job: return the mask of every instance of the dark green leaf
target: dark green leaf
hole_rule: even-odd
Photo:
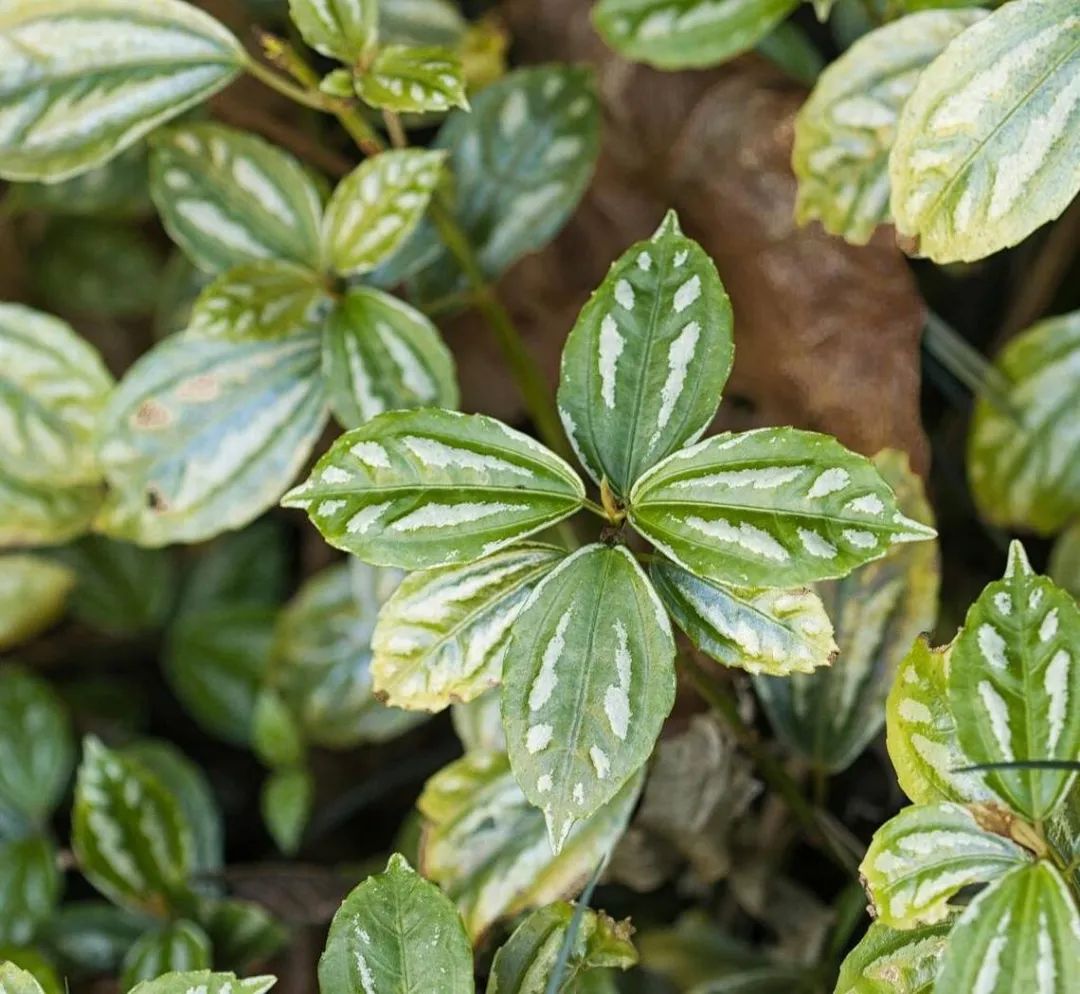
[[[0,943],[26,945],[36,937],[42,925],[55,910],[59,900],[62,882],[57,866],[57,852],[52,842],[43,837],[30,837],[25,839],[0,843],[0,893],[3,897],[3,913],[0,917]]]
[[[209,937],[196,923],[181,919],[160,928],[146,932],[131,946],[124,958],[121,975],[121,986],[129,990],[141,981],[153,980],[169,972],[205,969],[210,967],[212,950]]]

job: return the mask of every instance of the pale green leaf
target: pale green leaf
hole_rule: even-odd
[[[1016,760],[1076,760],[1080,755],[1080,675],[1080,604],[1046,577],[1035,576],[1019,542],[1013,542],[1004,579],[988,585],[969,610],[962,629],[950,651],[948,703],[955,717],[959,742],[974,763],[1010,762]],[[1014,809],[1036,821],[1046,817],[1063,797],[1075,775],[1067,771],[1046,769],[988,771],[986,783]]]
[[[623,56],[664,69],[703,67],[719,64],[751,48],[764,37],[794,9],[799,6],[800,0],[602,0],[594,7],[593,22],[607,42]]]
[[[303,734],[296,717],[277,690],[271,687],[263,687],[256,700],[252,724],[252,747],[256,755],[264,765],[275,769],[296,766],[303,762],[305,752]]]
[[[1039,226],[1061,214],[1080,190],[1080,16],[1074,0],[1017,0],[998,9],[963,32],[925,69],[904,108],[890,160],[891,208],[899,233],[916,240],[918,253],[941,263],[977,260],[1021,241]]]
[[[189,3],[170,0],[39,0],[5,3],[0,14],[0,63],[6,68],[0,87],[0,173],[5,179],[58,181],[98,166],[135,143],[143,135],[226,86],[242,68],[247,58],[238,41],[218,21]]]
[[[0,560],[0,651],[5,651],[36,636],[58,621],[64,612],[69,595],[75,584],[75,574],[65,566],[36,555],[1,555]]]
[[[212,952],[210,939],[199,925],[189,920],[181,919],[157,929],[147,931],[131,946],[124,958],[120,980],[123,989],[129,990],[141,981],[152,980],[172,971],[186,971],[204,969],[211,967]]]
[[[1080,915],[1073,897],[1056,869],[1045,861],[1017,869],[980,893],[968,906],[951,931],[934,989],[937,994],[953,994],[970,991],[979,994],[1016,994],[1036,991],[1040,994],[1067,994],[1075,989],[1076,966],[1080,961]]]
[[[771,428],[716,436],[673,454],[637,480],[630,494],[630,520],[634,527],[670,558],[697,575],[743,586],[790,587],[816,580],[842,576],[863,563],[881,558],[898,542],[921,541],[934,536],[934,531],[900,513],[894,494],[869,460],[848,450],[830,436],[789,428]]]
[[[568,436],[584,466],[598,484],[605,478],[618,496],[625,496],[643,472],[686,443],[696,441],[714,419],[731,366],[733,354],[731,305],[712,261],[696,242],[682,235],[675,212],[670,212],[652,238],[634,245],[616,262],[584,308],[564,348],[558,398],[560,415]]]
[[[798,182],[796,218],[800,224],[819,219],[826,230],[856,244],[865,244],[879,225],[890,221],[888,161],[901,112],[922,71],[956,35],[987,14],[982,10],[971,10],[927,11],[900,18],[864,35],[825,70],[796,118],[792,163]]]
[[[371,106],[401,113],[442,112],[454,107],[468,108],[461,59],[451,50],[439,47],[425,47],[421,48],[392,45],[380,49],[371,65],[357,75],[355,82],[356,92],[364,102]]]
[[[915,805],[904,809],[876,832],[859,870],[878,920],[895,928],[908,928],[922,924],[935,924],[946,919],[956,908],[949,901],[964,887],[994,881],[1016,866],[1030,861],[1031,856],[1016,843],[981,826],[975,814],[957,803]]]
[[[947,942],[948,926],[928,926],[898,931],[880,923],[874,923],[842,963],[834,994],[930,994]]]
[[[1012,340],[995,360],[994,366],[1010,384],[1007,395],[998,401],[1004,409],[998,409],[986,395],[977,398],[970,431],[967,456],[968,476],[980,516],[1000,526],[1034,530],[1045,535],[1059,530],[1071,519],[1080,515],[1080,465],[1076,440],[1080,431],[1080,310],[1041,321]]]
[[[247,524],[274,503],[304,463],[325,422],[326,412],[319,366],[319,336],[308,332],[280,340],[233,343],[186,333],[170,337],[149,351],[130,369],[112,395],[103,420],[101,462],[112,489],[98,522],[98,529],[112,536],[149,546],[198,541]]]
[[[576,893],[582,883],[609,852],[627,825],[641,788],[642,774],[632,777],[619,793],[593,816],[573,827],[558,855],[553,855],[542,813],[527,801],[511,772],[508,758],[501,753],[473,752],[444,768],[429,780],[417,805],[424,818],[422,869],[456,902],[470,935],[477,938],[498,921]]]
[[[45,990],[32,973],[19,967],[14,963],[9,961],[0,963],[0,993],[5,994],[46,994]]]
[[[294,854],[298,848],[306,825],[309,819],[314,795],[314,785],[310,772],[301,768],[274,770],[263,785],[260,800],[260,804],[263,820],[279,849],[288,856]]]
[[[458,913],[449,899],[415,872],[401,855],[392,855],[385,872],[368,878],[350,893],[334,917],[319,968],[319,986],[322,994],[352,994],[362,991],[408,994],[413,991],[437,991],[441,994],[474,994],[472,949]]]
[[[54,545],[68,541],[87,531],[98,512],[103,496],[103,488],[97,484],[56,487],[45,483],[34,483],[23,481],[6,473],[0,460],[0,546]]]
[[[552,546],[520,544],[469,564],[419,572],[408,576],[380,612],[372,643],[374,658],[372,668],[377,692],[390,704],[416,710],[440,711],[452,703],[470,701],[501,682],[504,661],[512,628],[526,599],[539,581],[559,563],[566,553]]]
[[[57,865],[58,854],[52,842],[41,836],[31,836],[23,839],[0,843],[0,894],[4,895],[4,913],[0,918],[0,943],[26,945],[32,941],[41,926],[55,910],[60,896],[61,878]]]
[[[515,622],[504,666],[503,714],[511,764],[527,798],[544,811],[554,850],[560,850],[575,822],[588,818],[610,799],[647,760],[675,696],[674,642],[666,611],[632,554],[625,547],[593,544],[569,556],[534,589]]]
[[[350,291],[334,311],[323,334],[322,364],[332,410],[339,423],[346,429],[358,427],[377,415],[389,410],[417,407],[456,408],[459,398],[453,358],[435,326],[420,312],[392,296],[375,289],[358,287]]]
[[[289,0],[290,15],[307,44],[322,54],[348,64],[356,62],[374,46],[378,38],[379,0]]]
[[[173,240],[199,268],[214,274],[237,264],[277,258],[309,266],[318,265],[322,206],[320,194],[304,166],[289,154],[254,135],[211,122],[169,128],[154,135],[151,144],[151,192],[166,229]]]
[[[340,437],[316,465],[308,480],[284,496],[283,506],[304,508],[329,543],[374,564],[416,569],[474,561],[560,521],[578,509],[584,498],[584,484],[569,465],[531,438],[486,416],[429,409],[385,413]]]
[[[423,216],[440,178],[445,155],[442,151],[407,149],[386,152],[365,161],[341,181],[327,205],[322,238],[324,260],[332,268],[342,275],[356,275],[370,271],[391,256],[416,228]]]
[[[128,994],[190,994],[193,990],[203,994],[265,994],[276,982],[276,978],[269,976],[257,976],[239,980],[234,973],[199,971],[193,971],[168,973],[154,980],[144,981],[131,990]]]
[[[469,702],[453,704],[450,709],[452,724],[465,752],[492,752],[505,753],[506,745],[501,714],[501,690],[494,688]]]
[[[1057,537],[1051,552],[1048,571],[1054,582],[1080,600],[1080,518]]]
[[[455,46],[462,40],[469,25],[453,0],[379,0],[380,35],[388,42],[404,45],[425,46],[430,45]]]

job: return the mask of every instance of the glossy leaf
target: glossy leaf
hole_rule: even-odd
[[[290,16],[306,42],[323,55],[351,64],[357,61],[375,45],[378,35],[378,0],[289,0]]]
[[[219,22],[193,5],[173,0],[42,0],[7,3],[0,15],[0,61],[6,68],[0,88],[0,175],[9,180],[61,180],[98,166],[135,143],[141,136],[226,86],[242,68],[247,57],[238,42]]]
[[[129,990],[141,981],[153,980],[169,972],[205,969],[211,966],[211,943],[204,931],[195,922],[180,919],[161,928],[146,932],[131,946],[124,958],[121,976],[121,987]]]
[[[319,984],[322,994],[353,994],[357,991],[407,992],[416,990],[438,991],[442,994],[470,994],[474,991],[472,950],[460,918],[449,899],[416,873],[400,854],[393,855],[384,873],[370,877],[351,892],[335,915],[319,966]]]
[[[462,64],[460,58],[451,50],[439,47],[417,47],[390,45],[380,49],[370,66],[355,77],[356,92],[364,102],[371,106],[401,113],[443,112],[453,107],[468,108]]]
[[[465,415],[434,409],[388,412],[341,436],[319,461],[307,481],[284,496],[283,506],[304,508],[329,543],[374,564],[417,569],[474,561],[554,524],[576,511],[584,499],[584,485],[568,464],[533,439],[483,415]]]
[[[68,597],[75,584],[75,575],[69,568],[42,557],[30,555],[2,555],[0,559],[0,651],[5,651],[36,636],[58,621],[64,612]]]
[[[768,428],[743,433],[718,435],[673,454],[637,480],[630,494],[630,520],[634,527],[670,558],[697,575],[732,584],[783,587],[844,575],[860,564],[883,557],[897,542],[921,541],[934,536],[933,530],[901,514],[894,494],[870,461],[848,450],[830,436],[788,428]]]
[[[890,221],[888,161],[901,112],[921,73],[952,39],[986,14],[982,10],[922,11],[881,26],[860,38],[824,71],[796,119],[792,163],[798,182],[796,217],[801,224],[818,219],[826,230],[856,244],[865,244],[879,225]]]
[[[4,896],[4,915],[0,917],[0,943],[26,945],[32,941],[41,926],[55,910],[61,892],[61,878],[57,866],[57,853],[53,844],[44,837],[31,836],[20,840],[0,842],[0,891]]]
[[[102,900],[81,900],[74,902],[65,902],[50,918],[43,931],[42,941],[55,951],[63,964],[73,973],[88,974],[116,973],[124,954],[146,929],[146,919],[142,915],[137,916]]]
[[[648,758],[675,697],[674,642],[666,611],[632,554],[624,547],[593,544],[569,556],[536,586],[515,622],[504,666],[503,715],[511,764],[527,798],[544,811],[554,850],[559,852],[575,822],[586,819],[611,799]]]
[[[1042,224],[1060,215],[1080,189],[1080,17],[1072,0],[1020,0],[1002,7],[960,34],[923,73],[904,108],[890,161],[891,207],[899,232],[916,240],[918,252],[938,262],[972,261],[1018,243]]]
[[[197,267],[213,274],[239,264],[276,259],[314,267],[318,261],[322,206],[319,192],[305,168],[292,156],[257,136],[216,124],[200,123],[159,131],[152,140],[151,171],[151,193],[169,235]]]
[[[319,338],[311,333],[268,342],[228,342],[187,334],[174,336],[157,345],[131,368],[111,397],[103,421],[102,464],[112,488],[97,526],[107,534],[148,546],[198,541],[247,523],[271,506],[304,463],[325,422],[324,396],[319,373]]]
[[[733,354],[731,306],[713,263],[696,242],[682,235],[675,212],[670,212],[651,239],[633,245],[613,266],[596,292],[590,298],[570,335],[563,353],[558,401],[561,420],[580,460],[597,483],[606,479],[617,495],[626,495],[643,472],[686,443],[697,441],[714,418],[731,366]]]
[[[452,46],[460,42],[468,27],[468,23],[464,18],[453,0],[379,0],[380,35],[387,41],[398,44],[418,46],[437,45]]]
[[[873,923],[860,941],[843,961],[834,994],[930,994],[947,942],[948,926],[928,926],[897,931],[882,923]]]
[[[564,557],[562,550],[546,545],[520,544],[469,564],[419,572],[408,576],[380,612],[372,643],[374,653],[373,672],[377,692],[390,704],[416,710],[439,711],[453,703],[470,701],[502,681],[503,665],[512,628],[526,599],[535,587]]]
[[[260,801],[263,820],[279,849],[288,856],[294,854],[299,847],[303,832],[310,816],[314,792],[314,786],[311,775],[303,768],[275,770],[264,783]]]
[[[456,408],[459,398],[453,359],[435,326],[419,311],[388,294],[370,288],[354,288],[336,308],[323,335],[322,365],[332,410],[339,423],[346,429],[358,427],[377,415],[390,410],[418,407]]]
[[[265,994],[276,982],[276,978],[269,976],[257,976],[240,980],[233,973],[200,971],[193,971],[168,973],[154,980],[144,981],[131,990],[128,994],[189,994],[193,990],[207,994]]]
[[[1035,576],[1020,543],[1013,542],[1004,579],[988,585],[971,608],[950,653],[948,701],[956,720],[959,742],[974,764],[1017,760],[1075,760],[1080,754],[1080,710],[1075,706],[1080,697],[1080,604],[1046,577]],[[985,777],[989,786],[1014,809],[1036,821],[1050,814],[1073,781],[1074,773],[1050,769],[990,771]]]
[[[993,363],[1010,384],[1007,395],[997,402],[1006,409],[998,409],[985,394],[977,399],[969,437],[967,458],[969,481],[981,516],[998,526],[1034,530],[1044,535],[1056,532],[1080,513],[1080,462],[1074,457],[1076,436],[1080,428],[1080,311],[1044,320],[1013,339]]]

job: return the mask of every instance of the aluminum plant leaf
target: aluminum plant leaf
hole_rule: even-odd
[[[468,108],[462,62],[459,56],[450,49],[439,47],[418,47],[391,45],[381,48],[369,67],[357,75],[355,85],[357,95],[370,106],[401,113],[444,112],[453,107]]]
[[[899,232],[917,241],[917,252],[941,263],[976,260],[1018,243],[1042,224],[1059,216],[1080,190],[1080,15],[1073,0],[1019,0],[991,13],[958,36],[923,72],[903,111],[890,160],[891,208]]]
[[[842,962],[834,994],[930,994],[947,944],[949,925],[926,926],[898,931],[876,921]]]
[[[128,994],[190,994],[193,990],[203,994],[264,994],[277,982],[275,977],[265,975],[241,979],[232,973],[203,970],[181,972],[171,972],[155,979],[142,982],[132,989]]]
[[[5,994],[47,994],[33,974],[10,961],[0,962],[0,993]]]
[[[414,991],[437,991],[441,994],[474,994],[472,947],[455,907],[439,889],[416,873],[401,854],[394,854],[382,874],[371,876],[348,895],[333,919],[319,967],[319,986],[322,994],[351,994],[363,990],[402,994]]]
[[[661,69],[675,69],[714,66],[746,51],[764,38],[800,4],[799,0],[653,0],[601,0],[594,8],[593,19],[597,29],[611,47],[629,59],[647,63]]]
[[[46,630],[63,615],[70,594],[75,585],[75,574],[63,565],[38,555],[1,555],[0,560],[0,651],[6,651]]]
[[[0,62],[5,68],[0,88],[0,175],[7,180],[56,182],[101,165],[135,143],[143,135],[225,87],[245,65],[247,57],[241,45],[223,25],[193,5],[174,0],[56,0],[6,2],[0,12]]]
[[[895,928],[908,928],[922,924],[931,925],[944,921],[957,907],[949,902],[963,887],[992,882],[1017,866],[1030,862],[1032,855],[1011,840],[984,828],[970,809],[954,803],[912,805],[902,810],[876,832],[860,867],[861,876],[873,906],[875,919]]]
[[[451,704],[471,701],[500,683],[512,627],[532,590],[565,556],[565,551],[551,546],[522,543],[471,563],[415,573],[407,577],[380,612],[372,642],[374,657],[372,667],[377,695],[393,706],[417,710],[440,711]]]
[[[392,255],[413,233],[423,216],[442,174],[445,152],[437,150],[404,149],[386,152],[366,160],[340,182],[327,205],[322,237],[324,261],[341,275],[359,275],[370,271]]]
[[[71,540],[88,530],[99,509],[103,495],[102,486],[95,484],[57,487],[42,483],[29,483],[7,474],[0,461],[0,547],[39,545],[55,545]]]
[[[159,928],[148,930],[134,942],[124,957],[120,979],[121,988],[129,990],[142,981],[152,980],[170,972],[184,970],[188,971],[210,968],[212,956],[211,941],[202,928],[194,922],[184,919],[178,919]]]
[[[643,774],[639,772],[597,814],[573,827],[558,855],[552,853],[543,814],[524,797],[504,754],[474,751],[447,766],[428,781],[417,805],[424,819],[421,869],[455,901],[470,935],[476,940],[498,921],[574,894],[624,832],[641,789]]]
[[[319,373],[320,343],[318,335],[309,332],[274,341],[230,342],[186,333],[170,337],[150,350],[130,369],[112,395],[104,417],[99,456],[111,489],[96,526],[108,535],[148,546],[199,541],[246,524],[273,504],[307,459],[326,419],[324,391]]]
[[[322,208],[320,193],[303,165],[289,154],[254,135],[218,124],[200,123],[165,129],[151,139],[151,193],[169,235],[198,268],[213,274],[239,264],[268,259],[280,259],[308,266],[318,265]]]
[[[1075,760],[1080,759],[1080,663],[1080,604],[1046,577],[1035,575],[1019,542],[1012,543],[1004,579],[988,585],[970,609],[950,652],[948,704],[956,719],[958,740],[974,763],[1007,762],[1017,760]],[[1063,797],[1076,776],[1065,769],[989,770],[985,781],[1010,807],[1033,820],[1045,819]]]
[[[866,244],[878,226],[890,221],[888,161],[901,112],[923,69],[961,32],[987,14],[976,10],[932,10],[915,13],[873,30],[858,40],[824,71],[796,118],[792,163],[798,182],[796,218],[800,225],[818,219],[826,230],[854,244]]]
[[[328,543],[373,564],[419,569],[474,561],[554,524],[576,511],[584,499],[584,484],[569,465],[533,439],[484,415],[465,415],[437,409],[388,412],[341,436],[319,461],[306,482],[285,495],[281,504],[305,509]]]
[[[1067,994],[1075,988],[1076,964],[1080,962],[1080,911],[1057,869],[1044,860],[1015,870],[977,895],[953,926],[933,991],[937,994],[972,991],[981,994],[1009,994],[1032,991],[1042,994]]]
[[[616,261],[581,313],[563,351],[558,399],[560,417],[577,455],[597,484],[606,479],[617,496],[625,496],[643,472],[686,443],[696,441],[714,419],[733,361],[732,308],[713,262],[697,243],[682,234],[675,213],[671,211],[651,239],[635,244]]]
[[[892,491],[871,461],[850,451],[830,436],[789,428],[770,428],[715,436],[672,455],[639,478],[629,496],[629,518],[634,527],[667,556],[696,575],[742,586],[792,587],[808,582],[845,575],[860,564],[884,557],[894,544],[933,538],[934,530],[901,514]]]
[[[980,515],[998,526],[1033,530],[1045,535],[1056,532],[1080,514],[1080,461],[1077,457],[1077,437],[1080,432],[1080,310],[1041,321],[1009,342],[993,364],[1011,384],[999,410],[986,395],[977,397],[967,450],[968,477]]]
[[[90,736],[84,740],[83,758],[78,770],[72,818],[72,847],[82,874],[107,898],[131,910],[163,915],[184,888],[193,863],[193,839],[178,802],[152,774],[136,760],[105,747],[97,738]]]
[[[559,852],[574,824],[589,817],[613,797],[650,756],[661,727],[675,700],[674,641],[665,608],[630,551],[624,547],[592,544],[569,556],[536,586],[516,620],[503,667],[503,717],[512,769],[528,800],[544,811],[554,851]]]
[[[423,46],[435,45],[456,46],[463,38],[469,26],[453,0],[379,0],[380,36],[388,42],[404,45]]]
[[[305,42],[321,54],[352,65],[372,49],[378,40],[379,0],[289,0],[289,13]]]
[[[351,290],[333,311],[323,335],[322,364],[330,405],[338,422],[346,429],[358,427],[375,416],[390,410],[419,407],[457,408],[459,397],[453,358],[434,324],[421,312],[390,295],[372,288],[358,287]]]
[[[29,945],[40,928],[56,910],[61,890],[61,879],[58,867],[58,854],[52,842],[46,836],[33,835],[0,843],[0,893],[4,894],[4,914],[0,921],[0,943],[7,945]]]
[[[465,752],[493,752],[506,753],[506,744],[501,715],[501,690],[496,688],[467,703],[453,704],[450,709],[453,728]]]

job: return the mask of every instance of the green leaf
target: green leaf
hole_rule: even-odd
[[[386,152],[366,160],[339,183],[327,206],[322,238],[324,259],[331,268],[342,275],[356,275],[369,272],[393,254],[415,230],[425,212],[441,176],[445,153],[441,151],[408,149]]]
[[[826,230],[856,244],[866,244],[878,226],[890,221],[888,163],[901,111],[923,70],[952,39],[987,13],[972,9],[949,11],[927,11],[900,18],[864,35],[824,71],[796,118],[792,163],[798,182],[796,218],[800,224],[819,219]]]
[[[575,910],[572,904],[559,902],[535,911],[517,927],[507,942],[495,953],[486,994],[546,994],[549,977],[554,970],[563,945],[567,940]],[[558,990],[571,990],[594,970],[606,968],[628,969],[637,962],[637,954],[630,940],[632,930],[628,922],[618,923],[602,913],[585,909],[572,941],[563,976],[565,980]]]
[[[453,0],[379,0],[380,35],[387,41],[403,45],[423,46],[432,45],[453,46],[462,41],[469,24],[464,18]]]
[[[574,823],[589,817],[611,798],[648,759],[675,696],[674,643],[666,611],[632,554],[624,547],[593,544],[569,556],[534,589],[516,620],[504,668],[503,715],[511,764],[527,798],[544,811],[553,847],[558,853]]]
[[[737,434],[721,434],[673,454],[637,480],[630,494],[629,521],[652,543],[674,561],[697,575],[737,585],[783,587],[844,575],[859,565],[885,556],[894,543],[932,539],[935,531],[901,514],[892,491],[869,460],[848,450],[832,437],[791,428],[768,428]]]
[[[289,13],[306,43],[323,55],[350,64],[356,62],[374,46],[377,40],[379,13],[379,0],[289,0]]]
[[[428,781],[417,805],[424,818],[422,870],[456,902],[470,936],[479,937],[498,921],[576,893],[580,886],[625,830],[641,789],[642,775],[633,776],[624,788],[592,817],[575,825],[558,855],[553,855],[542,813],[528,802],[512,774],[507,756],[500,753],[472,752],[444,768]]]
[[[216,957],[222,962],[232,965],[239,969],[264,962],[281,950],[288,940],[285,929],[260,905],[250,901],[228,899],[209,902],[200,913],[200,923],[211,938]]]
[[[103,901],[94,900],[66,903],[54,912],[45,926],[43,941],[57,953],[69,973],[87,974],[116,973],[125,953],[146,929],[145,919]]]
[[[355,82],[356,92],[364,102],[371,106],[401,113],[440,112],[455,107],[468,108],[461,60],[453,51],[440,47],[409,47],[391,44],[381,49],[369,67],[357,75]]]
[[[971,489],[981,517],[1000,526],[1034,530],[1043,535],[1056,532],[1080,514],[1080,462],[1073,457],[1074,441],[1080,428],[1080,311],[1043,320],[1011,340],[993,364],[1010,384],[1000,410],[985,395],[977,398],[968,442],[967,461]]]
[[[112,488],[98,522],[99,529],[114,537],[149,546],[198,541],[246,524],[272,505],[306,460],[325,422],[324,394],[319,371],[319,336],[309,333],[281,340],[233,343],[189,334],[172,336],[150,350],[128,372],[111,397],[103,420],[101,461]]]
[[[575,512],[584,500],[584,484],[568,464],[533,439],[489,417],[428,409],[385,413],[341,436],[319,461],[307,481],[284,496],[282,505],[305,509],[328,543],[373,564],[418,569],[474,561],[554,524]]]
[[[381,291],[360,287],[350,290],[334,312],[323,335],[322,364],[332,410],[339,423],[346,429],[358,427],[377,415],[390,410],[417,407],[456,408],[459,398],[453,358],[434,325],[419,311]]]
[[[660,69],[674,69],[712,66],[725,61],[751,48],[800,4],[798,0],[650,0],[601,0],[594,8],[593,19],[598,30],[612,48],[632,60],[646,62]]]
[[[1030,855],[1013,841],[984,829],[974,813],[962,806],[951,803],[916,805],[904,809],[876,832],[859,870],[874,907],[876,919],[898,929],[944,921],[956,908],[949,901],[964,887],[994,881],[1016,866],[1030,861]]]
[[[1056,868],[1043,861],[1017,869],[980,893],[970,904],[953,927],[934,989],[937,994],[972,991],[981,994],[1011,994],[1023,991],[1037,991],[1041,994],[1067,994],[1075,985],[1075,968],[1080,959],[1080,912]]]
[[[265,994],[276,982],[276,978],[269,976],[257,976],[239,980],[234,973],[212,972],[205,970],[197,971],[168,973],[154,980],[144,981],[131,990],[128,994],[191,994],[192,990],[204,994]]]
[[[1003,6],[962,33],[925,69],[903,111],[890,162],[891,208],[899,233],[917,240],[918,252],[940,263],[977,260],[1021,241],[1039,226],[1059,215],[1075,197],[1080,186],[1080,23],[1074,0],[1022,0]]]
[[[43,483],[29,483],[8,474],[0,460],[0,546],[53,545],[68,541],[85,532],[90,526],[99,509],[103,494],[98,484],[57,487]]]
[[[0,990],[7,994],[45,994],[44,989],[33,974],[26,970],[20,968],[12,962],[0,962]]]
[[[441,994],[470,994],[474,991],[472,949],[456,909],[438,889],[418,875],[401,855],[393,855],[384,873],[370,877],[350,893],[333,919],[324,952],[319,964],[319,986],[322,994],[352,994],[361,990],[403,994],[412,991],[437,991]]]
[[[501,690],[493,689],[467,703],[456,703],[451,706],[451,719],[454,730],[465,752],[492,752],[505,753],[506,746],[501,714]]]
[[[141,981],[153,980],[169,972],[205,969],[211,966],[212,950],[209,936],[194,922],[181,919],[157,929],[146,932],[131,946],[124,958],[121,976],[121,987],[129,990]]]
[[[262,690],[256,701],[253,719],[252,742],[253,748],[260,761],[272,768],[288,767],[300,764],[304,758],[304,744],[302,732],[292,711],[276,690],[268,687]]]
[[[948,700],[956,719],[959,742],[973,763],[1037,759],[1075,760],[1080,754],[1080,663],[1076,655],[1080,640],[1080,604],[1047,578],[1034,575],[1021,544],[1013,542],[1004,579],[988,585],[969,611],[962,629],[952,646],[949,669]],[[1066,770],[996,770],[986,774],[986,783],[1015,810],[1036,821],[1045,818],[1063,797],[1075,775]]]
[[[606,479],[617,495],[624,496],[643,472],[683,445],[698,440],[714,418],[731,368],[733,354],[731,305],[712,261],[696,242],[682,235],[675,212],[670,212],[652,238],[634,245],[616,262],[584,308],[567,341],[563,354],[558,399],[561,419],[578,456],[597,484]]]
[[[834,994],[930,994],[946,947],[949,926],[927,926],[913,929],[895,930],[882,923],[874,923],[843,961]]]
[[[193,864],[193,838],[177,801],[147,769],[135,760],[107,748],[92,735],[84,741],[84,755],[78,771],[72,819],[72,847],[82,873],[103,894],[124,907],[162,915],[182,891]]]
[[[243,67],[247,57],[237,40],[219,22],[192,5],[175,0],[59,0],[7,3],[0,15],[0,60],[6,67],[0,89],[0,176],[10,180],[62,180],[100,165],[135,143],[141,136],[225,87]]]
[[[314,784],[310,773],[306,769],[294,768],[274,771],[263,784],[260,801],[260,806],[264,823],[279,848],[288,856],[296,853],[311,812],[314,791]]]
[[[547,545],[520,544],[469,564],[419,572],[408,576],[380,612],[372,643],[374,659],[372,668],[377,692],[391,705],[418,710],[440,711],[452,703],[470,701],[501,682],[504,662],[512,628],[523,605],[538,582],[564,558],[564,551]]]
[[[217,124],[201,123],[171,128],[157,133],[151,141],[151,192],[169,236],[199,268],[214,274],[239,264],[275,258],[313,267],[318,262],[322,206],[320,194],[304,166],[291,155],[256,136]]]
[[[68,597],[75,584],[75,575],[69,568],[39,556],[29,555],[1,555],[0,560],[0,651],[5,651],[40,634],[58,621],[65,611]]]
[[[1057,585],[1069,591],[1075,598],[1080,599],[1080,518],[1058,536],[1051,551],[1048,569],[1048,573]]]
[[[20,840],[0,843],[0,891],[4,896],[4,914],[0,919],[0,943],[27,945],[34,939],[41,926],[55,910],[59,900],[62,882],[57,866],[57,852],[52,842],[43,837],[33,836]]]
[[[656,559],[650,569],[650,577],[667,609],[678,626],[684,630],[699,649],[726,665],[744,669],[749,672],[787,676],[797,672],[808,673],[831,662],[837,651],[832,624],[820,598],[809,590],[786,590],[734,587],[700,578],[665,559]]]

